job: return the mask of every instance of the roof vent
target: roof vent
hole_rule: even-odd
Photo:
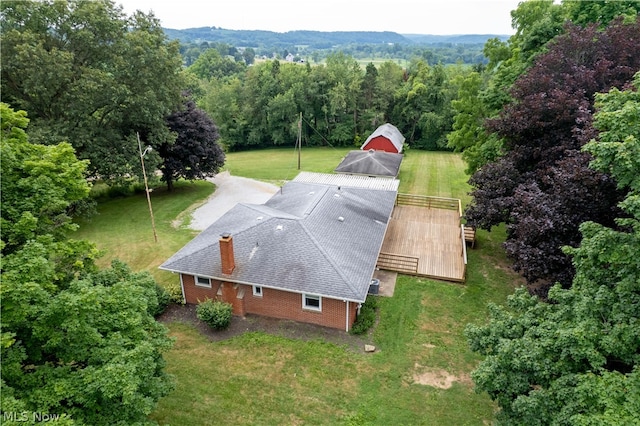
[[[283,225],[277,225],[276,230],[278,231],[282,231],[284,229]]]
[[[339,218],[338,216],[338,221],[340,222],[344,222],[344,217],[340,216]]]
[[[263,219],[263,216],[259,216],[255,219],[258,220],[259,220],[259,221]]]
[[[338,198],[341,196],[339,194],[335,193],[334,196],[334,198]]]

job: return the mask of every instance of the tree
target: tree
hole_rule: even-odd
[[[217,49],[206,49],[195,61],[188,69],[188,71],[194,74],[202,80],[218,79],[231,76],[243,72],[246,68],[244,62],[237,62],[227,56],[222,56]]]
[[[490,306],[490,322],[486,325],[469,325],[466,330],[471,348],[486,357],[471,375],[479,391],[485,391],[500,405],[499,424],[542,424],[609,425],[636,424],[640,414],[640,302],[640,262],[637,255],[640,247],[640,178],[638,173],[640,153],[640,130],[637,117],[640,112],[640,97],[635,89],[622,92],[615,89],[606,94],[597,95],[595,125],[601,132],[598,140],[594,140],[584,147],[595,157],[591,166],[602,172],[611,173],[625,197],[620,206],[626,215],[617,220],[617,230],[590,221],[583,223],[580,228],[583,238],[579,248],[565,248],[572,257],[576,272],[572,287],[566,290],[557,285],[548,293],[552,303],[544,303],[521,288],[509,299],[506,307]],[[640,73],[635,78],[636,89],[640,87]]]
[[[559,37],[549,46],[549,51],[539,56],[531,69],[520,77],[512,90],[513,102],[505,107],[498,118],[487,124],[504,142],[505,156],[479,170],[471,177],[473,202],[466,212],[468,221],[487,230],[502,222],[506,222],[508,235],[505,246],[516,267],[544,298],[549,285],[557,281],[569,286],[573,273],[570,262],[560,247],[566,245],[576,246],[580,241],[579,224],[589,220],[608,226],[613,226],[612,218],[618,214],[616,204],[621,200],[613,181],[606,175],[588,168],[589,156],[578,150],[596,134],[591,124],[592,118],[593,96],[596,92],[624,86],[640,66],[640,57],[629,53],[635,51],[635,42],[640,36],[640,21],[628,25],[617,21],[600,33],[595,25],[585,28],[569,25],[566,34]]]
[[[393,114],[392,119],[407,139],[407,143],[412,147],[424,149],[441,149],[446,146],[446,135],[451,128],[452,120],[452,113],[447,75],[442,65],[430,66],[421,60],[412,63],[409,69],[408,81],[396,92],[397,100]]]
[[[167,124],[170,130],[178,135],[174,143],[165,142],[156,147],[163,162],[160,168],[163,174],[163,179],[167,184],[168,189],[172,190],[174,181],[179,178],[193,180],[215,175],[224,164],[225,156],[217,142],[219,138],[218,128],[204,111],[196,107],[195,102],[187,97],[184,104],[184,110],[178,111],[167,117]]]
[[[253,65],[255,61],[255,51],[253,48],[249,47],[243,50],[242,55],[246,65]]]
[[[4,100],[14,107],[29,111],[31,119],[30,134],[32,141],[48,145],[70,140],[79,158],[90,160],[89,172],[102,178],[116,178],[137,173],[137,155],[136,131],[150,144],[171,138],[163,118],[178,107],[183,83],[181,72],[182,65],[177,42],[168,43],[158,20],[152,16],[137,12],[130,17],[123,16],[122,9],[109,0],[89,1],[73,0],[65,2],[50,1],[34,2],[2,2],[0,15],[2,54],[1,86]]]
[[[490,115],[487,110],[487,105],[478,98],[486,84],[483,80],[484,76],[476,72],[472,72],[466,75],[457,75],[454,84],[458,86],[457,97],[450,102],[454,113],[453,130],[447,134],[447,146],[458,152],[462,152],[462,156],[467,165],[467,172],[471,174],[477,171],[481,166],[497,159],[502,155],[502,142],[494,135],[489,133],[484,126],[485,119]]]
[[[46,251],[40,243],[27,243],[25,249],[4,259],[2,278],[2,411],[6,412],[18,402],[28,411],[65,415],[81,424],[103,425],[118,424],[144,424],[159,398],[167,394],[173,388],[170,379],[163,371],[164,363],[161,354],[172,346],[165,327],[155,321],[150,312],[157,304],[154,279],[146,272],[134,274],[124,264],[116,262],[112,268],[73,279],[64,287],[51,287]]]
[[[0,143],[2,158],[2,208],[1,229],[2,267],[0,279],[1,315],[0,333],[1,381],[1,409],[3,413],[37,412],[63,415],[63,424],[125,424],[144,423],[158,399],[171,389],[171,382],[163,370],[164,362],[161,354],[171,346],[166,328],[155,321],[150,313],[157,312],[158,300],[155,281],[148,273],[132,273],[123,263],[115,262],[111,270],[99,271],[95,264],[99,253],[93,243],[69,239],[68,234],[77,227],[72,223],[70,208],[88,194],[89,187],[85,178],[86,161],[78,161],[69,143],[47,146],[30,143],[25,129],[28,122],[25,111],[14,112],[5,104],[0,104],[2,127]]]
[[[2,253],[7,254],[15,251],[37,236],[46,234],[54,236],[57,241],[64,238],[67,232],[77,227],[71,222],[72,206],[86,197],[90,189],[85,178],[87,161],[78,161],[70,144],[66,143],[50,146],[31,144],[25,131],[29,121],[25,111],[13,111],[6,103],[0,103],[2,141],[1,148],[1,157],[2,185],[0,211],[0,226],[2,230]]]

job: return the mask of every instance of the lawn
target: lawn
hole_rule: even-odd
[[[176,322],[168,325],[176,341],[174,348],[165,354],[167,369],[175,378],[176,390],[161,400],[151,418],[162,424],[182,425],[201,424],[371,424],[480,425],[492,423],[495,407],[486,394],[475,394],[469,375],[480,358],[468,349],[463,333],[466,324],[486,319],[488,302],[502,302],[521,281],[508,267],[501,244],[504,239],[504,228],[488,233],[479,230],[475,249],[470,250],[466,284],[460,285],[406,276],[398,277],[394,298],[380,298],[379,321],[371,335],[379,351],[373,354],[357,353],[348,348],[322,341],[303,341],[253,332],[221,342],[211,342],[191,325]],[[82,222],[79,237],[94,240],[106,253],[104,262],[118,256],[136,269],[150,270],[164,285],[177,280],[175,276],[158,272],[156,267],[193,236],[193,232],[175,225],[175,218],[188,216],[185,212],[205,199],[214,188],[208,183],[181,183],[172,195],[158,188],[152,194],[160,243],[154,244],[145,197],[141,195],[100,203],[98,215],[89,222]],[[401,169],[401,192],[461,198],[468,203],[464,165],[457,154],[411,151],[406,156]],[[292,179],[297,172],[297,154],[292,150],[279,149],[228,154],[226,168],[233,174],[274,182]],[[302,170],[331,172],[349,149],[314,148],[302,150]],[[441,380],[443,387],[432,386]]]
[[[277,184],[293,179],[301,171],[306,171],[324,173],[332,173],[349,151],[357,148],[334,148],[330,147],[322,148],[310,148],[302,147],[300,154],[300,161],[301,167],[298,171],[298,152],[292,148],[284,148],[228,153],[225,167],[232,175],[248,177],[259,180]]]

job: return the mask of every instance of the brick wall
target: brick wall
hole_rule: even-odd
[[[220,298],[234,305],[234,314],[242,316],[246,313],[310,323],[344,330],[346,318],[346,303],[341,300],[322,298],[322,312],[303,309],[302,295],[275,289],[262,288],[262,296],[254,296],[252,286],[217,282],[212,280],[212,288],[208,289],[196,286],[194,276],[182,275],[183,283],[187,303],[196,304],[208,297],[212,299]],[[358,303],[349,302],[350,329],[356,317]],[[221,284],[223,297],[216,297]],[[238,294],[243,295],[242,299],[238,299]]]
[[[207,299],[207,298],[215,300],[218,290],[220,286],[220,282],[211,280],[211,288],[202,287],[195,284],[195,277],[190,275],[183,274],[181,277],[184,290],[185,301],[190,304],[196,304]]]

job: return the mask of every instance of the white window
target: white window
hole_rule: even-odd
[[[253,295],[258,297],[262,297],[263,293],[262,291],[262,287],[260,286],[253,286]]]
[[[196,282],[195,280],[196,286],[211,288],[211,282],[209,278],[198,276],[196,276]]]
[[[321,297],[316,295],[303,294],[302,299],[303,309],[319,311],[323,310],[322,309]]]

